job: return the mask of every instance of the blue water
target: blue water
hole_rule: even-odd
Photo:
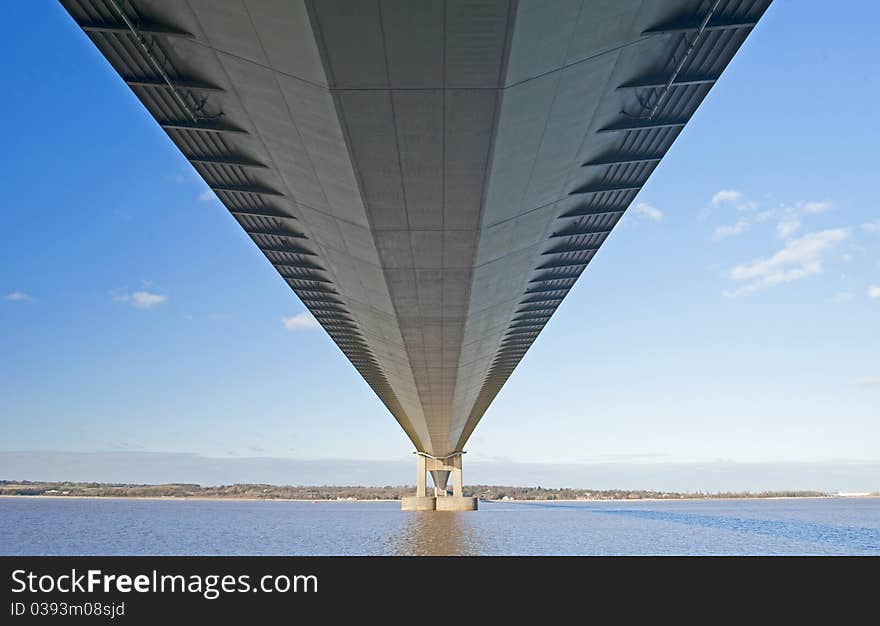
[[[0,555],[12,555],[488,555],[880,555],[880,499],[845,499],[552,503],[480,503],[480,511],[463,513],[404,513],[394,502],[362,502],[184,501],[96,499],[0,498]]]

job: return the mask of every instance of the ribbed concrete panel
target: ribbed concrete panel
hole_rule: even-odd
[[[451,452],[460,433],[453,432],[453,407],[482,205],[511,16],[509,2],[398,2],[364,3],[353,11],[350,3],[318,2],[311,5],[336,99],[376,245],[426,421],[433,455]]]
[[[445,86],[451,89],[470,88],[482,89],[501,87],[507,52],[507,41],[515,14],[515,2],[504,0],[446,0],[445,45]]]
[[[379,396],[419,450],[439,457],[461,450],[486,409],[599,248],[768,5],[770,0],[557,0],[186,0],[61,0],[194,166]]]
[[[629,149],[636,153],[652,142],[667,148],[673,139],[636,137],[621,149],[619,136],[601,133],[603,128],[620,120],[623,111],[633,111],[633,93],[616,89],[634,76],[665,75],[687,49],[687,40],[670,45],[670,37],[645,36],[644,32],[657,24],[706,15],[713,2],[648,3],[637,0],[594,2],[521,0],[518,9],[495,143],[490,182],[487,192],[457,386],[454,429],[462,429],[456,445],[461,448],[509,372],[501,366],[494,382],[491,371],[497,360],[511,359],[514,366],[522,356],[514,347],[522,342],[526,349],[535,336],[510,334],[513,327],[522,327],[530,322],[514,323],[518,315],[545,315],[535,322],[539,332],[573,283],[570,279],[535,283],[536,269],[546,262],[547,241],[565,226],[559,218],[581,207],[604,202],[626,208],[635,193],[571,196],[575,190],[615,179],[644,180],[655,164],[644,164],[600,170],[581,166],[602,154]],[[768,3],[719,3],[718,16],[737,14],[759,17]],[[567,254],[555,263],[580,263],[553,272],[577,276],[591,259],[593,253]],[[613,228],[622,212],[591,219],[594,230]],[[605,234],[580,237],[573,241],[573,248],[602,244]],[[683,111],[699,103],[691,93],[691,103],[676,100]],[[527,295],[530,290],[544,289],[545,295]]]
[[[456,433],[460,436],[466,425],[469,410],[475,403],[490,365],[540,255],[552,225],[560,213],[559,202],[567,198],[566,184],[574,171],[579,169],[578,155],[617,61],[618,54],[607,54],[565,68],[564,56],[554,49],[552,56],[555,64],[554,70],[546,63],[529,67],[536,77],[523,81],[527,74],[520,68],[520,79],[504,90],[495,142],[490,181],[487,192],[467,324],[457,387]],[[559,31],[560,14],[570,17],[573,9],[553,3],[528,3],[530,21],[518,21],[523,29],[515,32],[511,54],[512,59],[523,58],[522,51],[539,49]],[[538,30],[535,21],[549,30]]]

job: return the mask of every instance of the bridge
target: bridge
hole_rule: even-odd
[[[68,12],[115,69],[386,406],[415,446],[418,462],[417,494],[403,503],[413,509],[475,509],[476,500],[462,496],[462,460],[465,444],[484,413],[770,4],[764,0],[60,0]],[[428,492],[426,473],[434,478],[434,495]],[[448,475],[453,474],[453,495],[447,496]]]

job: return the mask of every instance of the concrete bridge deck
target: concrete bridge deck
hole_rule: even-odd
[[[60,0],[185,156],[388,408],[420,453],[436,458],[459,454],[489,405],[602,245],[768,6],[770,0],[614,0],[518,0]]]

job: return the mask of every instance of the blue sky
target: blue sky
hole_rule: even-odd
[[[846,11],[829,11],[828,2],[777,0],[596,258],[487,413],[468,445],[469,458],[544,463],[734,461],[748,462],[876,460],[880,430],[880,207],[876,190],[880,86],[875,64],[880,5],[868,1],[848,3]],[[407,458],[412,448],[400,428],[321,329],[295,320],[305,309],[101,56],[56,2],[18,2],[0,26],[4,77],[3,224],[0,239],[0,450],[125,450],[196,453],[204,456],[378,459]]]

